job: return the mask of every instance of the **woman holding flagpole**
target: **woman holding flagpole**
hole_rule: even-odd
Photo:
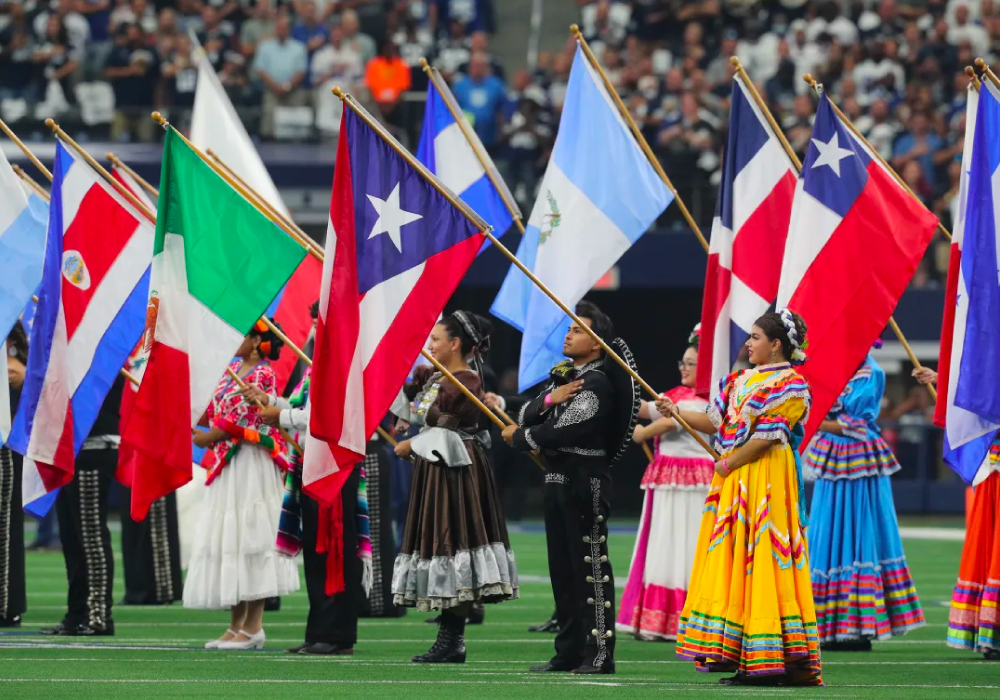
[[[966,535],[961,557],[958,579],[953,592],[949,615],[947,641],[948,646],[980,653],[989,661],[1000,661],[1000,617],[998,613],[998,600],[1000,596],[1000,433],[995,438],[974,480],[974,494],[967,520]],[[937,384],[937,372],[927,368],[917,368],[912,375],[922,384]]]
[[[263,611],[266,598],[288,594],[300,588],[297,563],[279,555],[275,544],[284,490],[282,472],[288,470],[283,455],[285,444],[281,434],[263,422],[259,407],[244,400],[238,382],[228,374],[222,378],[203,421],[211,428],[208,432],[197,432],[193,438],[196,446],[209,448],[207,485],[193,551],[184,588],[184,607],[210,609],[231,609],[231,626],[221,637],[206,644],[206,648],[232,650],[264,647]],[[257,387],[267,394],[275,393],[276,378],[268,360],[277,359],[282,343],[260,320],[245,338],[230,367],[245,384]]]
[[[812,503],[809,551],[821,649],[831,651],[870,651],[872,639],[889,639],[925,625],[924,617],[902,547],[889,477],[901,468],[876,424],[885,385],[885,373],[870,354],[857,370],[826,417],[803,457],[816,482]]]
[[[0,430],[0,628],[21,627],[21,616],[26,610],[25,549],[24,544],[24,513],[22,507],[22,473],[23,457],[2,444],[9,431],[9,423],[5,420],[8,430]],[[21,322],[17,321],[7,337],[3,350],[7,374],[11,421],[16,412],[26,372],[28,345],[27,335]]]
[[[442,611],[437,640],[428,652],[412,658],[414,663],[464,663],[466,656],[464,637],[465,622],[474,603],[495,603],[519,597],[517,572],[495,481],[484,447],[485,434],[479,432],[479,410],[469,398],[440,373],[421,367],[404,391],[415,407],[409,415],[398,416],[422,427],[418,435],[397,445],[396,455],[415,457],[407,517],[391,583],[396,605]],[[490,321],[471,313],[459,311],[442,319],[432,330],[428,350],[454,377],[479,398],[485,397],[479,370],[489,349]]]
[[[656,455],[642,476],[641,487],[645,492],[641,519],[628,579],[622,598],[616,627],[620,633],[631,634],[642,641],[675,640],[679,618],[685,601],[697,543],[698,525],[714,472],[714,464],[699,444],[670,417],[660,417],[652,403],[643,406],[642,416],[653,420],[651,424],[636,428],[632,439],[639,444],[654,437]],[[689,345],[678,365],[682,384],[666,394],[680,409],[704,412],[708,402],[694,394],[700,332],[700,323],[688,338]]]
[[[812,398],[807,382],[793,367],[805,361],[806,325],[800,316],[786,309],[760,317],[753,326],[747,345],[752,368],[731,374],[722,383],[721,392],[704,413],[681,409],[680,416],[699,432],[717,431],[717,448],[721,454],[705,505],[690,586],[679,624],[676,655],[695,662],[699,671],[736,672],[719,683],[730,685],[822,685],[821,669],[805,537],[806,525],[798,451]],[[665,396],[655,404],[661,416],[677,412],[677,406]]]

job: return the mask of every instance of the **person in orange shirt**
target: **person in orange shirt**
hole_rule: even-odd
[[[399,55],[398,48],[390,39],[382,45],[379,55],[370,60],[366,68],[365,82],[370,91],[373,98],[386,118],[390,120],[398,105],[402,94],[411,88],[411,77],[410,68]]]

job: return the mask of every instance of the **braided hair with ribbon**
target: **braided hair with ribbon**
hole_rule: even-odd
[[[778,311],[765,314],[755,321],[754,325],[761,329],[770,341],[778,340],[781,345],[783,355],[792,365],[801,366],[807,359],[806,351],[808,348],[807,325],[800,315],[788,309],[781,309]]]
[[[492,324],[489,320],[471,312],[459,310],[444,318],[439,322],[447,331],[449,338],[459,340],[462,354],[471,360],[482,381],[483,378],[483,367],[484,361],[490,350],[490,338],[493,328]]]

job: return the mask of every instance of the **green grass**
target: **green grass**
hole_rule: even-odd
[[[284,599],[281,612],[265,616],[268,643],[265,652],[208,652],[200,646],[226,629],[226,613],[188,610],[178,606],[156,608],[116,607],[117,637],[94,640],[53,639],[24,634],[61,620],[65,601],[65,579],[62,556],[57,553],[29,554],[29,610],[21,635],[0,635],[0,698],[101,698],[227,698],[276,700],[283,698],[476,698],[663,697],[665,691],[680,699],[739,695],[840,698],[1000,698],[1000,665],[983,661],[980,656],[948,649],[944,643],[950,593],[958,568],[961,542],[907,540],[906,548],[929,625],[895,641],[879,643],[871,654],[826,654],[823,660],[826,689],[741,689],[714,685],[718,677],[696,673],[692,664],[675,659],[673,644],[619,640],[617,650],[618,675],[584,679],[561,674],[539,676],[526,673],[529,665],[546,661],[552,653],[552,636],[527,633],[527,625],[543,621],[552,609],[552,592],[546,583],[523,583],[521,600],[487,608],[486,624],[467,629],[468,662],[463,666],[414,666],[408,658],[429,648],[436,631],[413,611],[401,620],[362,620],[355,657],[331,659],[288,656],[280,651],[302,640],[308,601],[302,592]],[[546,576],[544,536],[534,532],[513,535],[521,575]],[[632,536],[615,534],[609,543],[620,586],[624,582],[632,546]],[[117,601],[122,595],[120,561],[115,583]],[[16,648],[10,644],[39,644],[32,648]]]

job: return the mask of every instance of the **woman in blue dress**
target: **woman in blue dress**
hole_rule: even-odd
[[[816,481],[810,516],[809,557],[821,649],[835,651],[869,651],[873,639],[885,640],[926,624],[903,551],[889,477],[901,468],[876,424],[885,387],[885,372],[869,354],[843,391],[805,453],[805,462]]]

